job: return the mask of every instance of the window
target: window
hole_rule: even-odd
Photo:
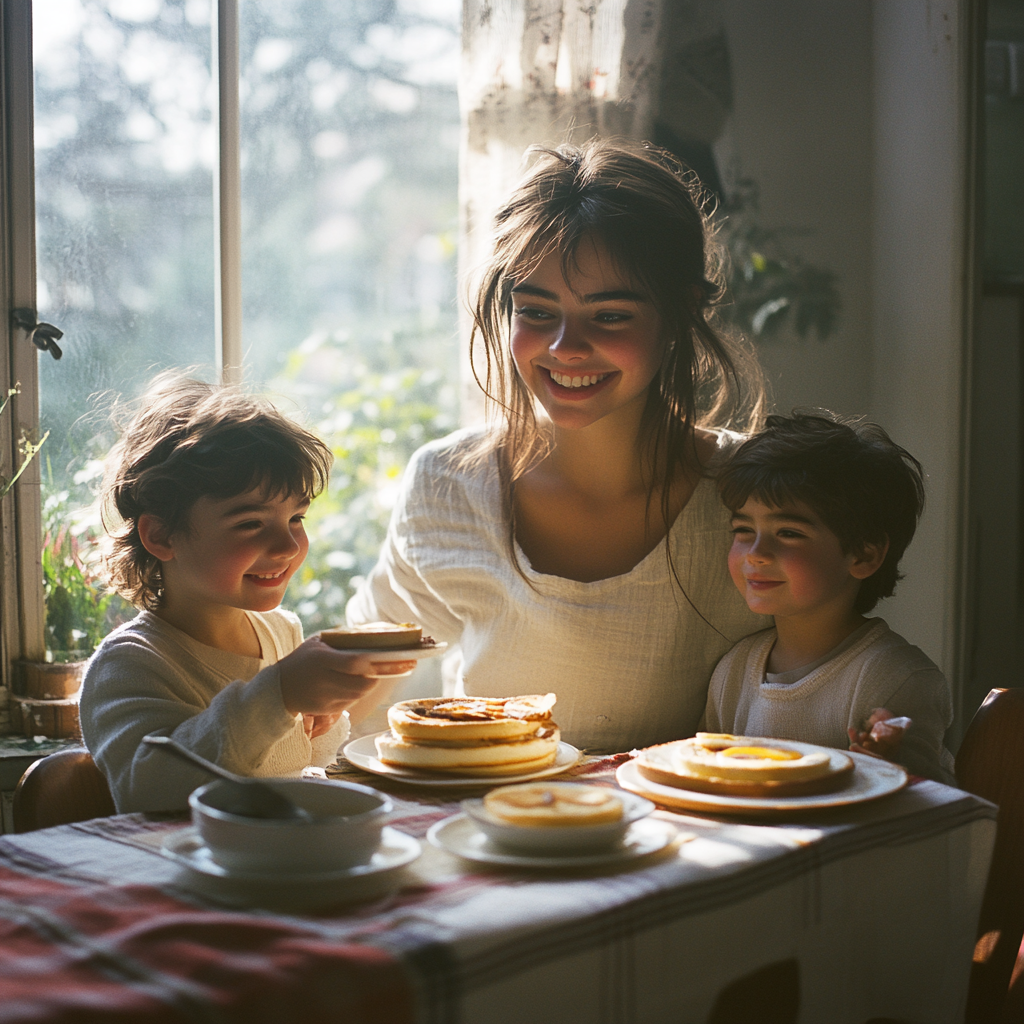
[[[243,379],[278,396],[334,447],[337,456],[329,491],[311,509],[311,556],[288,592],[308,631],[339,621],[352,586],[375,558],[401,470],[415,446],[451,430],[456,422],[455,272],[458,136],[458,0],[244,0],[238,7],[241,256],[224,250],[240,274]],[[43,556],[50,616],[44,628],[21,625],[13,647],[27,654],[87,646],[110,628],[116,605],[91,611],[83,584],[92,573],[89,539],[98,529],[97,513],[88,510],[111,437],[106,416],[110,394],[135,395],[158,368],[189,367],[211,380],[217,365],[213,189],[217,152],[210,0],[34,0],[36,302],[21,300],[64,331],[61,361],[40,354],[38,368],[39,425],[51,432],[33,472],[41,484]],[[22,543],[21,602],[29,604],[39,559]],[[18,397],[20,422],[35,399],[36,379],[11,367],[26,393]],[[29,473],[18,504],[19,522],[28,536],[33,482]],[[10,38],[7,45],[26,47],[26,23]],[[23,190],[15,202],[24,210],[30,202]]]

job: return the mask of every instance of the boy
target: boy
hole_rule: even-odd
[[[719,490],[732,515],[733,541],[729,556],[730,574],[752,611],[775,616],[775,627],[743,639],[724,657],[715,670],[709,690],[704,727],[709,731],[791,739],[873,753],[901,762],[911,772],[952,783],[952,756],[943,748],[943,736],[952,719],[950,687],[938,668],[917,648],[890,630],[882,619],[864,617],[881,598],[892,595],[899,576],[897,565],[912,537],[923,506],[923,485],[919,463],[874,424],[848,425],[825,416],[797,414],[792,417],[769,416],[765,430],[740,446],[720,475]],[[892,716],[909,717],[909,727],[900,730]]]
[[[102,498],[104,524],[113,541],[106,568],[113,588],[143,610],[105,639],[89,663],[82,689],[81,718],[84,741],[108,779],[118,812],[186,809],[189,792],[210,779],[140,741],[148,732],[169,735],[206,758],[245,776],[297,775],[306,765],[328,765],[349,732],[346,711],[369,692],[377,682],[365,657],[334,650],[315,637],[303,643],[299,620],[279,608],[288,582],[309,550],[302,521],[310,502],[326,485],[332,454],[323,443],[263,402],[229,387],[217,387],[169,373],[155,379],[109,457]],[[409,671],[416,663],[400,663],[395,671]]]

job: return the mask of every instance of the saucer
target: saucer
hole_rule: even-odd
[[[672,823],[648,817],[635,822],[628,829],[621,843],[610,849],[588,854],[573,853],[540,855],[520,853],[493,844],[467,815],[459,814],[434,824],[427,833],[427,839],[434,846],[468,860],[517,868],[557,869],[612,866],[633,861],[664,849],[677,840],[690,837],[681,835]]]
[[[219,895],[234,894],[234,902],[285,905],[290,908],[309,907],[379,894],[392,886],[394,873],[416,860],[422,852],[420,841],[393,828],[384,827],[381,844],[367,863],[325,872],[243,872],[230,869],[216,862],[194,828],[189,827],[167,836],[160,845],[160,853],[186,870],[193,887],[209,887]]]

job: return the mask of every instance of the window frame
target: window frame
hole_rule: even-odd
[[[20,387],[0,421],[0,474],[9,478],[20,463],[21,438],[37,439],[40,431],[38,352],[23,330],[12,325],[10,312],[17,308],[37,309],[32,12],[31,0],[0,0],[0,56],[3,72],[0,82],[0,288],[4,302],[4,342],[0,347],[0,384],[6,389]],[[223,381],[241,382],[242,373],[241,210],[239,78],[239,0],[210,0],[217,150],[214,185],[215,267],[214,286],[217,371]],[[32,461],[0,505],[0,685],[10,687],[16,661],[45,661],[46,652],[40,460]]]

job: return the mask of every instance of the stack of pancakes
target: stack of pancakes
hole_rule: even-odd
[[[388,713],[390,732],[379,735],[375,741],[378,757],[384,764],[394,767],[460,775],[499,776],[534,771],[550,766],[556,757],[560,733],[550,714],[556,697],[548,694],[501,698],[480,698],[470,697],[418,699],[401,702],[392,706]]]

